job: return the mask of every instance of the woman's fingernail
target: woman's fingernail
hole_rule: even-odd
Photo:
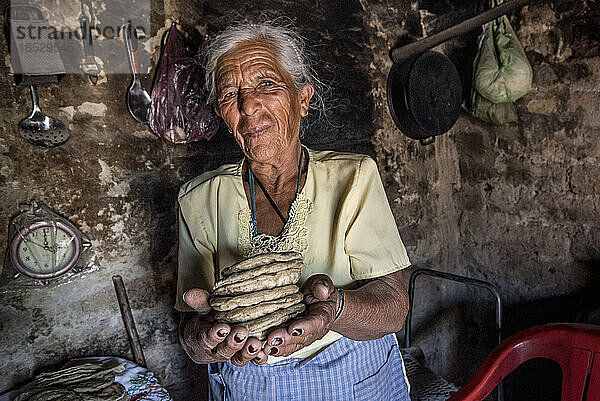
[[[303,334],[303,330],[301,329],[295,328],[297,329],[294,329],[291,333],[292,336],[301,336]]]
[[[239,343],[243,342],[246,337],[245,335],[238,333],[236,333],[234,337],[235,342]]]
[[[255,364],[259,364],[261,361],[262,360],[258,357],[256,357],[252,359],[252,362]]]
[[[276,337],[271,341],[271,345],[274,346],[278,346],[282,344],[283,344],[283,339],[281,338]]]
[[[220,329],[222,330],[218,330],[217,335],[219,337],[223,338],[227,336],[228,335],[228,331],[225,329]]]
[[[272,356],[276,355],[278,353],[278,349],[274,347],[273,347],[269,350],[268,354]]]
[[[185,298],[187,293],[190,292],[188,291],[190,290],[186,291],[182,294],[182,299],[185,301],[183,302],[187,302]]]
[[[252,354],[256,352],[257,352],[257,348],[255,346],[251,345],[249,345],[248,348],[248,352]]]

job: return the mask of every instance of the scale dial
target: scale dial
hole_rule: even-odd
[[[13,239],[10,253],[11,261],[16,270],[30,277],[41,279],[50,279],[64,274],[76,264],[81,254],[82,242],[78,234],[70,227],[58,221],[38,221],[21,230]]]

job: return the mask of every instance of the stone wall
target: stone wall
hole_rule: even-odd
[[[399,229],[415,267],[427,267],[487,280],[500,288],[506,306],[505,335],[535,323],[574,318],[585,306],[594,305],[600,257],[600,165],[599,118],[600,46],[595,27],[599,25],[598,3],[574,1],[538,2],[514,14],[512,20],[534,70],[534,88],[516,104],[520,122],[493,128],[463,113],[451,131],[425,147],[403,136],[393,124],[386,107],[385,84],[390,66],[389,49],[446,27],[486,8],[486,2],[426,2],[361,0],[357,2],[289,1],[187,2],[170,0],[152,2],[152,31],[146,47],[154,64],[158,55],[156,46],[171,19],[179,21],[192,43],[240,18],[293,17],[315,53],[317,71],[330,85],[329,110],[324,119],[311,114],[305,142],[315,147],[366,152],[376,157]],[[20,203],[39,198],[76,224],[91,240],[96,258],[91,270],[59,285],[27,288],[5,285],[0,291],[1,393],[23,382],[36,373],[59,366],[72,357],[90,355],[131,356],[110,276],[123,275],[149,367],[178,399],[195,399],[191,394],[203,391],[202,370],[188,361],[177,342],[177,316],[173,310],[176,257],[176,196],[179,185],[198,174],[241,156],[231,138],[222,131],[212,141],[177,146],[159,139],[128,115],[123,100],[130,77],[114,75],[94,86],[82,75],[67,75],[57,84],[38,87],[42,110],[67,122],[72,136],[64,146],[45,150],[32,147],[16,133],[16,124],[31,111],[28,89],[16,86],[9,70],[6,37],[2,36],[0,75],[2,131],[0,138],[0,223],[5,228]],[[414,343],[422,347],[432,368],[461,385],[495,344],[492,305],[486,292],[424,278],[418,285],[413,324]],[[464,79],[468,76],[477,35],[473,33],[449,42],[437,49],[451,55]],[[149,90],[152,79],[152,64],[147,66],[143,83]],[[8,242],[7,229],[0,231],[0,246],[4,249]]]
[[[391,65],[387,50],[406,39],[436,32],[462,20],[485,7],[485,2],[419,2],[420,9],[411,8],[411,2],[365,2],[367,29],[373,45],[374,64],[372,68],[373,96],[376,104],[374,146],[400,231],[415,267],[427,267],[485,280],[497,286],[505,306],[504,335],[538,323],[576,319],[578,313],[599,303],[596,291],[600,275],[599,177],[600,80],[598,35],[592,27],[598,24],[598,4],[577,1],[537,2],[513,14],[512,23],[533,68],[534,78],[532,91],[517,102],[518,122],[498,127],[487,125],[463,112],[454,127],[432,145],[424,147],[398,134],[386,108],[385,79]],[[483,290],[468,289],[448,282],[421,279],[417,284],[417,299],[414,305],[413,343],[424,348],[434,370],[454,381],[463,384],[495,342],[492,298]],[[464,80],[469,76],[474,50],[478,31],[455,39],[435,49],[450,55]]]
[[[231,136],[222,129],[213,140],[184,145],[174,145],[155,137],[144,124],[137,123],[128,114],[123,98],[131,78],[126,75],[108,75],[93,86],[85,76],[68,74],[59,83],[37,87],[41,108],[49,115],[59,118],[69,126],[71,137],[65,145],[51,149],[35,148],[18,135],[16,124],[31,111],[28,88],[15,86],[5,39],[2,35],[0,78],[2,121],[0,186],[0,224],[6,228],[20,204],[34,199],[41,200],[78,226],[91,241],[95,259],[88,271],[46,286],[21,287],[13,279],[0,288],[1,310],[0,341],[2,353],[0,393],[19,385],[38,372],[58,367],[70,358],[91,355],[116,355],[132,358],[111,279],[117,273],[124,279],[148,365],[177,399],[188,400],[205,391],[204,370],[191,363],[180,347],[177,335],[178,314],[173,310],[176,272],[176,198],[179,186],[200,173],[240,158],[241,154]],[[368,71],[362,68],[371,58],[362,29],[362,11],[357,3],[347,2],[344,7],[310,2],[265,2],[258,7],[254,2],[192,4],[180,1],[152,2],[151,36],[146,39],[142,60],[151,60],[152,64],[144,64],[143,84],[150,89],[161,37],[172,21],[178,21],[192,48],[197,47],[203,34],[217,31],[239,18],[293,17],[304,35],[311,38],[319,74],[333,87],[326,95],[333,106],[321,119],[315,111],[309,118],[305,142],[321,148],[353,149],[373,153],[369,140],[374,128],[369,117],[373,109]],[[77,18],[79,2],[75,8],[51,8],[43,11]],[[0,245],[4,250],[8,242],[8,230],[1,230]],[[8,263],[3,276],[12,276],[12,269]]]

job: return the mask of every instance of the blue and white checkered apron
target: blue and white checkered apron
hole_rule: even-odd
[[[342,337],[313,358],[308,360],[290,359],[271,364],[256,366],[250,363],[243,367],[237,367],[229,362],[209,364],[210,401],[329,401],[361,400],[370,401],[410,401],[409,391],[397,342],[394,333],[377,340],[365,341],[355,341]]]

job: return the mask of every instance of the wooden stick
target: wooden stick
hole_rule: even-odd
[[[112,277],[123,321],[124,322],[130,345],[131,346],[135,362],[140,366],[146,368],[146,363],[143,352],[139,336],[138,335],[133,317],[131,311],[125,287],[121,275],[116,275]]]
[[[447,29],[409,44],[393,50],[391,57],[394,63],[401,63],[442,43],[452,38],[466,33],[485,23],[497,18],[502,15],[506,14],[530,2],[530,0],[510,0],[492,8]]]

